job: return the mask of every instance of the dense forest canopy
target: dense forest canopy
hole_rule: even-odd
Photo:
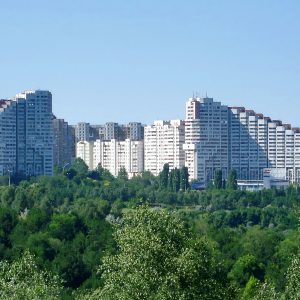
[[[121,170],[117,179],[100,166],[91,172],[81,160],[77,160],[70,169],[63,170],[57,169],[54,177],[40,177],[17,181],[9,187],[7,177],[0,178],[0,286],[6,287],[0,295],[0,299],[8,299],[10,282],[17,282],[12,299],[19,299],[17,288],[24,289],[24,277],[18,270],[30,265],[32,270],[26,280],[36,282],[22,299],[33,299],[36,292],[41,291],[41,299],[129,299],[153,299],[245,299],[297,299],[296,292],[300,279],[298,252],[300,244],[298,227],[299,223],[300,191],[296,185],[284,190],[264,190],[256,192],[241,191],[236,189],[234,173],[226,184],[222,181],[221,174],[217,174],[215,184],[202,192],[190,189],[187,170],[170,170],[166,165],[157,178],[146,172],[129,180],[125,170]],[[289,291],[294,291],[292,295],[287,293],[287,286]],[[10,268],[16,272],[7,273]]]

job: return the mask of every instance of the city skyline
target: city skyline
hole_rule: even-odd
[[[84,120],[93,123],[103,123],[113,120],[123,123],[134,120],[148,124],[157,119],[184,119],[182,109],[187,98],[198,91],[200,96],[208,96],[232,106],[240,105],[263,113],[274,119],[280,119],[300,127],[297,107],[300,98],[299,75],[300,21],[298,17],[300,6],[299,1],[253,1],[246,3],[238,1],[148,1],[119,1],[107,2],[91,0],[82,2],[66,0],[62,2],[55,0],[47,3],[35,0],[23,1],[2,2],[0,14],[0,29],[2,46],[0,50],[0,62],[2,69],[0,76],[1,95],[6,98],[14,94],[16,90],[47,88],[53,93],[55,114],[66,119],[71,125]]]
[[[213,181],[217,170],[221,171],[225,180],[231,170],[235,170],[238,179],[245,181],[261,181],[268,170],[274,174],[285,174],[283,179],[293,183],[300,183],[300,128],[285,123],[280,120],[274,120],[263,114],[240,106],[232,107],[208,97],[191,97],[186,103],[186,116],[184,120],[159,120],[144,127],[140,122],[130,122],[126,125],[110,122],[100,125],[92,125],[83,122],[70,127],[64,119],[57,119],[52,112],[52,92],[45,90],[18,92],[14,98],[0,100],[0,134],[1,138],[0,157],[0,174],[14,173],[22,176],[43,175],[53,175],[54,165],[64,168],[74,161],[75,156],[83,159],[90,170],[95,169],[100,164],[111,171],[115,177],[123,166],[131,176],[146,171],[158,176],[166,163],[172,169],[186,167],[191,180],[197,180],[206,186]]]
[[[70,125],[74,126],[79,123],[88,123],[91,125],[103,125],[109,123],[128,124],[133,121],[135,122],[139,122],[144,125],[149,125],[153,123],[153,121],[158,121],[162,120],[166,121],[177,120],[185,120],[185,110],[184,112],[186,101],[191,98],[212,98],[216,101],[224,103],[229,107],[242,107],[248,110],[252,110],[259,114],[263,114],[264,116],[273,120],[280,120],[284,124],[288,124],[294,127],[300,127],[300,117],[298,123],[293,123],[289,118],[285,119],[282,118],[279,112],[278,117],[274,117],[271,113],[267,113],[263,111],[259,111],[252,107],[246,106],[242,103],[237,101],[232,104],[221,99],[216,98],[212,95],[211,95],[206,92],[204,96],[197,92],[193,92],[191,96],[187,96],[183,99],[182,104],[183,104],[181,109],[177,108],[180,112],[181,117],[176,117],[171,115],[170,118],[153,118],[149,114],[149,122],[145,122],[140,119],[134,119],[128,115],[128,119],[125,120],[121,117],[117,119],[112,119],[107,116],[105,120],[91,121],[91,119],[79,119],[79,121],[73,122],[67,119],[64,115],[58,115],[53,108],[53,115],[59,119],[63,119],[69,123]],[[36,91],[51,90],[49,89],[35,89],[26,89],[21,92],[24,93],[30,91]],[[6,97],[2,95],[0,99],[8,100],[14,98],[14,96]],[[53,97],[53,102],[52,104],[55,108],[55,94]],[[284,111],[280,112],[284,115]],[[51,91],[51,92],[53,96],[53,92]]]

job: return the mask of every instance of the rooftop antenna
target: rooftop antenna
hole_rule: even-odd
[[[206,98],[208,98],[207,94],[207,90],[206,93]]]

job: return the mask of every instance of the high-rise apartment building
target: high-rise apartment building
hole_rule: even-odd
[[[185,163],[189,170],[191,179],[197,179],[201,181],[211,181],[214,177],[214,173],[216,169],[221,169],[226,177],[228,170],[228,108],[219,102],[214,102],[212,98],[190,98],[186,105],[185,136],[186,136],[184,148],[185,152]]]
[[[213,180],[217,169],[221,169],[223,173],[223,177],[226,178],[230,169],[235,169],[240,180],[263,180],[263,170],[266,168],[286,168],[287,177],[292,182],[300,182],[300,158],[299,129],[293,128],[289,125],[284,124],[280,121],[273,121],[269,118],[255,112],[251,110],[247,110],[243,107],[228,107],[223,105],[219,102],[215,102],[212,98],[200,98],[198,97],[189,99],[186,105],[186,138],[184,147],[185,151],[185,163],[189,170],[191,179],[196,179],[206,184]]]
[[[17,129],[16,116],[16,102],[11,100],[0,100],[0,177],[9,173],[16,173],[16,162],[17,140],[16,135]]]
[[[81,158],[86,164],[91,171],[93,168],[93,154],[94,142],[92,141],[78,141],[76,145],[76,156],[77,158]]]
[[[17,173],[24,176],[53,175],[53,139],[52,116],[52,94],[48,91],[36,90],[38,91],[28,91],[18,94],[11,100],[1,100],[0,116],[1,154],[2,160],[0,167],[2,175],[8,172]]]
[[[143,141],[134,141],[127,139],[124,141],[118,141],[114,139],[110,141],[104,141],[99,139],[94,142],[83,141],[77,142],[77,156],[83,159],[88,166],[90,170],[97,168],[99,164],[104,168],[110,171],[113,176],[118,176],[119,170],[123,167],[125,168],[130,178],[131,177],[138,174],[144,171],[144,150]]]
[[[144,128],[142,124],[138,122],[131,122],[125,125],[121,125],[117,123],[113,122],[108,122],[103,125],[93,125],[84,122],[80,122],[75,126],[76,134],[76,141],[95,141],[98,139],[109,141],[113,139],[120,141],[123,141],[127,139],[138,141],[143,140],[144,132]]]
[[[93,167],[96,168],[100,164],[104,168],[109,170],[113,176],[117,176],[121,168],[125,168],[130,178],[131,177],[144,171],[144,148],[143,141],[134,141],[127,139],[124,141],[119,141],[112,139],[111,141],[107,141],[97,140],[94,145],[94,163]]]
[[[117,140],[121,140],[125,137],[123,137],[123,132],[121,129],[121,128],[118,123],[111,122],[107,122],[104,126],[104,140],[105,140],[109,141],[113,139]]]
[[[82,141],[89,141],[90,139],[90,124],[85,122],[80,122],[76,124],[75,128],[75,132],[76,140],[77,142]]]
[[[144,131],[145,170],[150,171],[153,175],[158,175],[163,168],[164,164],[168,163],[171,169],[184,167],[185,160],[183,146],[185,139],[185,129],[184,122],[180,120],[173,120],[169,122],[165,121],[155,121],[153,125],[145,126]]]
[[[54,165],[58,166],[63,167],[68,164],[71,164],[75,156],[75,131],[73,127],[68,125],[68,124],[64,119],[60,119],[54,118],[52,121],[53,125],[54,137],[54,144],[53,142],[54,150]]]
[[[268,167],[268,160],[266,148],[267,146],[267,133],[268,119],[265,119],[262,115],[258,114],[251,110],[247,110],[243,107],[231,107],[228,109],[229,117],[229,168],[237,171],[239,179],[244,180],[263,180],[263,169]]]
[[[142,124],[138,122],[129,122],[128,124],[124,126],[125,135],[125,139],[136,140],[134,141],[143,140],[144,138],[144,128]]]
[[[53,175],[53,138],[52,115],[52,94],[48,91],[37,90],[35,91],[27,91],[17,94],[15,100],[17,103],[17,173],[29,176],[48,175]]]

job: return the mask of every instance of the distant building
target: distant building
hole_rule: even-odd
[[[93,152],[94,142],[84,141],[79,141],[76,146],[76,156],[77,158],[81,158],[86,164],[91,171],[93,168]]]
[[[184,166],[185,159],[184,155],[183,146],[185,139],[185,129],[184,122],[180,120],[173,120],[168,122],[166,121],[155,121],[153,125],[145,126],[144,133],[145,161],[145,170],[150,172],[154,175],[158,175],[163,168],[164,164],[169,164],[170,169],[179,168]]]
[[[63,167],[68,164],[71,164],[75,157],[75,135],[74,128],[68,125],[69,124],[63,120],[65,119],[58,119],[54,118],[52,121],[53,125],[54,137],[54,165],[58,166]]]
[[[238,187],[240,190],[253,191],[257,191],[261,190],[265,188],[264,183],[262,180],[238,180],[237,183]]]
[[[12,173],[16,173],[17,167],[17,127],[16,118],[17,102],[10,100],[0,100],[0,176],[6,175],[10,172]]]
[[[229,134],[228,127],[228,108],[219,102],[214,102],[212,98],[190,98],[186,105],[185,136],[185,143],[184,147],[185,153],[185,164],[189,171],[190,179],[195,179],[206,184],[214,179],[215,170],[221,169],[225,178],[226,178],[229,171],[229,166],[228,162],[229,156],[229,147],[228,138]]]
[[[75,131],[76,141],[89,141],[90,139],[90,124],[85,122],[78,122],[75,127]]]
[[[121,140],[124,139],[123,132],[121,129],[121,128],[118,123],[110,122],[109,122],[104,125],[104,140],[105,140],[109,141],[113,139],[117,140]]]
[[[264,181],[263,179],[264,188],[273,188],[271,187],[280,188],[285,188],[289,186],[290,182],[288,178],[288,174],[286,168],[268,168],[264,170]]]
[[[88,166],[90,170],[95,169],[100,165],[104,168],[110,171],[113,176],[117,176],[121,168],[124,167],[128,173],[129,177],[133,177],[134,175],[141,174],[144,170],[144,152],[143,141],[134,141],[127,139],[124,141],[118,141],[114,139],[110,141],[104,141],[99,139],[94,142],[81,141],[77,143],[77,156],[83,159]]]
[[[75,126],[76,134],[76,142],[81,141],[95,141],[98,139],[109,141],[113,139],[120,141],[124,141],[127,139],[138,141],[143,140],[144,132],[144,128],[142,124],[138,122],[131,122],[125,125],[121,125],[117,123],[113,122],[108,122],[103,125],[93,125],[84,122],[80,122]]]
[[[136,141],[143,140],[144,138],[144,128],[142,124],[138,122],[131,122],[124,126],[125,135],[125,139],[128,139]]]
[[[94,169],[100,164],[104,168],[110,171],[112,175],[117,176],[121,168],[124,167],[128,173],[129,177],[142,173],[144,170],[144,146],[143,141],[134,141],[127,139],[124,141],[118,141],[114,139],[110,141],[105,141],[97,140],[94,145],[94,163],[93,167]]]
[[[37,90],[35,91],[27,91],[16,95],[15,100],[17,104],[17,173],[29,176],[49,175],[49,176],[53,175],[53,138],[52,115],[52,94],[48,91]]]
[[[26,91],[18,94],[12,100],[0,100],[0,174],[3,175],[10,173],[26,176],[53,175],[53,139],[52,116],[52,94],[48,91],[37,90],[35,91]]]
[[[287,180],[292,183],[300,183],[300,128],[291,128],[291,125],[284,124],[280,121],[273,121],[269,118],[255,112],[251,110],[247,110],[243,107],[228,107],[207,97],[203,98],[198,97],[189,99],[186,105],[185,136],[185,142],[184,146],[185,154],[185,164],[188,168],[191,179],[195,179],[207,185],[214,179],[216,170],[221,169],[223,174],[223,178],[226,179],[231,169],[236,169],[238,178],[241,182],[262,181],[265,168],[284,168],[287,175]]]

